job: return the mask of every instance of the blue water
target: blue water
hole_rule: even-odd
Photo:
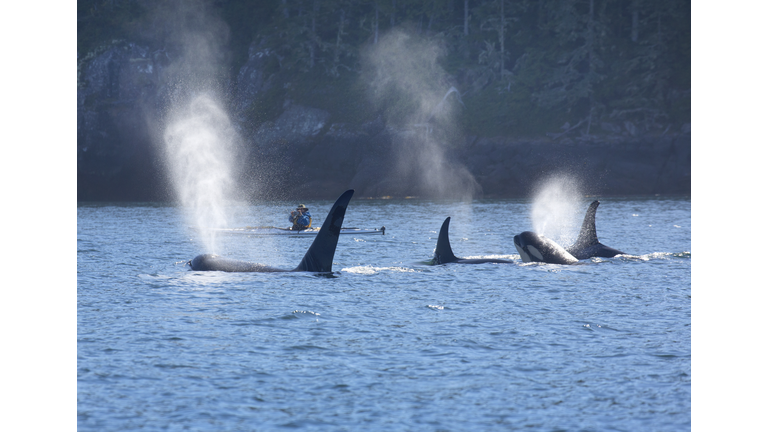
[[[470,203],[409,200],[351,200],[344,225],[365,228],[387,227],[386,236],[341,237],[334,261],[334,275],[192,272],[184,263],[200,253],[209,252],[289,269],[297,266],[312,238],[219,236],[213,250],[207,250],[184,208],[157,204],[79,204],[77,236],[77,406],[79,431],[172,430],[219,431],[284,430],[409,430],[674,431],[691,430],[691,199],[658,197],[642,199],[603,198],[596,219],[601,242],[631,254],[609,259],[591,259],[572,266],[522,263],[511,241],[516,233],[534,228],[528,200],[481,200]],[[293,203],[272,202],[229,207],[232,226],[283,225]],[[450,237],[458,257],[500,257],[514,260],[514,264],[428,265],[444,217],[451,216]],[[319,225],[333,202],[306,201]],[[576,231],[590,200],[585,198],[574,221]]]

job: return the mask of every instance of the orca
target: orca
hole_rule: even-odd
[[[522,262],[540,262],[552,264],[574,264],[579,260],[554,241],[536,233],[530,231],[526,231],[522,233],[514,236],[514,244],[520,255]]]
[[[599,242],[596,233],[595,217],[597,208],[601,202],[595,200],[590,205],[587,211],[578,237],[575,243],[566,249],[571,255],[580,260],[596,257],[610,258],[620,254],[626,254],[616,249],[606,246]]]
[[[301,261],[297,267],[291,270],[272,267],[262,264],[230,259],[213,254],[206,254],[198,255],[187,263],[193,271],[253,272],[305,272],[328,273],[332,272],[332,263],[346,210],[354,191],[350,189],[343,193],[332,206],[320,230]]]
[[[441,227],[439,234],[438,239],[433,258],[433,264],[445,264],[449,263],[468,264],[497,263],[514,263],[514,261],[502,259],[465,259],[456,257],[453,252],[450,243],[448,233],[449,224],[451,218],[447,217]]]

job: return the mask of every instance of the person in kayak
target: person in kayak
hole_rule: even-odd
[[[299,204],[295,210],[291,212],[288,219],[293,224],[291,230],[297,231],[304,230],[311,228],[312,218],[308,208],[303,204]]]

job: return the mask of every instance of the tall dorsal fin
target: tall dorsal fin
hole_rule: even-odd
[[[350,189],[343,193],[337,200],[331,208],[321,228],[313,242],[295,271],[322,272],[331,272],[333,260],[340,232],[343,222],[347,206],[355,190]]]
[[[581,248],[588,246],[594,245],[599,243],[596,233],[595,217],[597,208],[600,202],[596,200],[592,202],[587,210],[579,235],[574,246]]]
[[[441,227],[434,255],[434,260],[435,264],[441,264],[458,261],[458,259],[454,254],[451,247],[448,234],[448,231],[451,217],[447,217]]]

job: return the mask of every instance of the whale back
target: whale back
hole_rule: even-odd
[[[225,258],[215,254],[202,254],[197,256],[188,263],[193,271],[212,271],[235,272],[282,272],[289,271],[261,264]]]
[[[213,254],[201,254],[188,262],[192,270],[197,271],[251,272],[284,272],[295,271],[318,272],[331,272],[333,260],[340,232],[347,206],[355,190],[347,190],[337,200],[332,207],[319,232],[298,266],[292,270],[279,269],[262,264],[230,259]]]
[[[575,243],[566,249],[579,260],[594,257],[605,257],[609,258],[624,253],[616,249],[606,246],[599,242],[596,232],[596,211],[600,203],[596,200],[592,202],[587,210],[579,235]]]
[[[343,193],[337,200],[331,208],[321,228],[313,242],[300,263],[293,271],[322,272],[331,272],[333,260],[340,232],[348,205],[355,190],[350,189]]]
[[[448,233],[450,221],[450,217],[447,217],[442,225],[439,233],[437,245],[436,246],[432,263],[437,264],[457,263],[462,264],[504,263],[513,263],[513,261],[502,259],[489,258],[468,259],[456,257],[453,252],[450,243]]]
[[[434,253],[433,263],[438,264],[444,264],[458,261],[458,258],[454,254],[451,247],[448,232],[451,217],[447,217],[442,225],[440,230],[436,247]]]
[[[520,255],[522,262],[540,262],[552,264],[574,264],[579,260],[561,246],[552,240],[533,232],[526,231],[514,236],[514,244]]]
[[[585,215],[579,235],[573,247],[584,248],[599,243],[596,233],[596,228],[595,219],[597,207],[599,206],[599,201],[595,200],[590,205]]]

